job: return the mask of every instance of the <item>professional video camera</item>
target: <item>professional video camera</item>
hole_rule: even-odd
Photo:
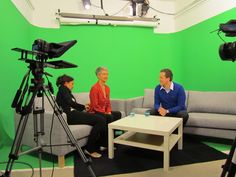
[[[236,59],[236,42],[226,42],[221,38],[220,33],[221,32],[225,33],[225,36],[228,37],[236,37],[236,20],[231,20],[224,24],[220,24],[219,27],[218,33],[219,37],[226,43],[220,45],[219,52],[219,54],[222,60],[225,61],[233,61],[233,63]],[[226,160],[225,164],[222,166],[223,170],[221,174],[221,177],[230,177],[235,177],[236,171],[236,137],[235,137],[227,159]]]
[[[219,54],[222,60],[227,61],[233,61],[233,63],[236,59],[236,42],[225,42],[225,43],[220,45],[219,52]],[[221,32],[225,33],[225,36],[228,37],[236,37],[236,20],[231,20],[224,24],[220,24],[219,26],[219,30],[218,35]]]
[[[52,61],[48,61],[48,59],[57,58],[61,56],[77,42],[76,40],[69,41],[60,43],[49,43],[41,39],[34,40],[32,47],[32,51],[19,48],[13,48],[12,50],[16,51],[21,53],[19,60],[24,61],[28,64],[28,70],[24,76],[20,85],[19,89],[17,91],[11,106],[17,113],[21,115],[19,122],[13,142],[6,168],[4,174],[0,173],[0,177],[10,177],[13,165],[16,160],[18,160],[19,156],[36,151],[38,151],[39,159],[39,176],[42,177],[42,165],[41,163],[43,148],[48,147],[52,148],[54,146],[66,146],[66,145],[75,147],[83,161],[86,165],[92,177],[97,177],[93,170],[91,166],[91,159],[86,157],[84,153],[70,129],[64,117],[63,117],[61,109],[57,103],[53,94],[53,90],[52,85],[47,76],[52,76],[43,70],[47,67],[50,67],[56,69],[69,68],[73,68],[78,66],[76,65],[62,60]],[[45,111],[44,106],[44,97],[47,99],[51,107],[54,111],[53,117],[56,116],[63,128],[69,140],[67,144],[46,144],[43,137],[45,133],[44,128],[44,115]],[[22,140],[28,120],[28,119],[33,118],[34,126],[34,140],[37,146],[24,152],[20,152],[20,148],[22,143]],[[41,101],[36,107],[35,102],[39,96]],[[48,83],[46,85],[44,81],[46,77]],[[29,59],[28,55],[32,55]],[[32,112],[33,116],[29,116]]]

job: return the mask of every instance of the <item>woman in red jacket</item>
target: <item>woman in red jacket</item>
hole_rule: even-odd
[[[92,87],[90,91],[90,112],[93,113],[101,115],[106,118],[108,124],[121,118],[121,113],[118,111],[112,111],[112,109],[110,99],[110,89],[106,84],[107,79],[108,81],[108,69],[104,67],[98,67],[95,72],[98,79],[98,82],[94,85]]]

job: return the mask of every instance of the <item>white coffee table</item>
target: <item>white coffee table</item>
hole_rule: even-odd
[[[128,116],[117,121],[113,122],[108,125],[109,129],[109,158],[112,159],[114,158],[114,143],[131,146],[148,149],[164,152],[164,157],[163,162],[165,171],[169,171],[169,162],[170,156],[169,158],[170,151],[178,141],[178,149],[182,151],[183,145],[183,140],[182,136],[183,130],[183,122],[181,118],[166,117],[156,116],[149,116],[147,117],[144,115],[137,114],[132,117]],[[114,139],[114,130],[121,130],[125,131],[125,133]],[[177,129],[178,127],[178,134],[173,134],[173,131]]]

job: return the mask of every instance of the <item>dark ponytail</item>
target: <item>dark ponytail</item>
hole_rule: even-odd
[[[74,80],[72,77],[64,74],[64,75],[58,77],[56,83],[57,87],[64,85],[65,82],[70,82]]]

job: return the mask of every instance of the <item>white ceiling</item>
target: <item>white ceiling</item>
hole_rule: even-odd
[[[188,6],[199,2],[203,0],[149,0],[151,6],[159,10],[169,12],[169,8],[165,8],[158,6],[161,4],[174,4],[175,7],[174,12],[178,12],[182,10]],[[59,5],[61,4],[65,5],[65,3],[67,3],[69,7],[70,5],[68,4],[73,4],[73,6],[77,6],[80,4],[82,4],[82,0],[51,0],[50,4],[48,1],[49,0],[40,0],[41,4],[43,3],[45,7],[52,6],[53,4],[53,7],[51,8],[59,7],[63,8]],[[103,0],[104,6],[104,8],[108,11],[110,11],[110,9],[114,9],[119,10],[119,8],[126,4],[128,0]],[[24,0],[27,1],[35,8],[37,8],[37,6],[39,3],[39,1],[37,0]],[[91,0],[91,3],[95,5],[100,6],[100,0]],[[173,12],[173,11],[174,10],[170,11]]]
[[[218,1],[220,0],[149,0],[150,4],[156,11],[150,8],[146,17],[151,17],[155,16],[160,18],[160,22],[155,30],[156,32],[161,33],[169,33],[179,31],[187,28],[191,26],[223,12],[232,8],[236,6],[236,0]],[[89,10],[85,10],[82,3],[82,0],[11,0],[28,21],[32,24],[39,27],[54,28],[60,28],[57,18],[56,20],[56,13],[59,8],[61,12],[76,13],[85,14],[100,15],[104,15],[104,11],[100,7],[100,0],[91,0],[93,6]],[[123,16],[129,16],[130,9],[126,8],[122,9],[128,2],[124,0],[103,0],[105,12],[110,15],[112,15],[117,12],[120,12],[116,15]]]

